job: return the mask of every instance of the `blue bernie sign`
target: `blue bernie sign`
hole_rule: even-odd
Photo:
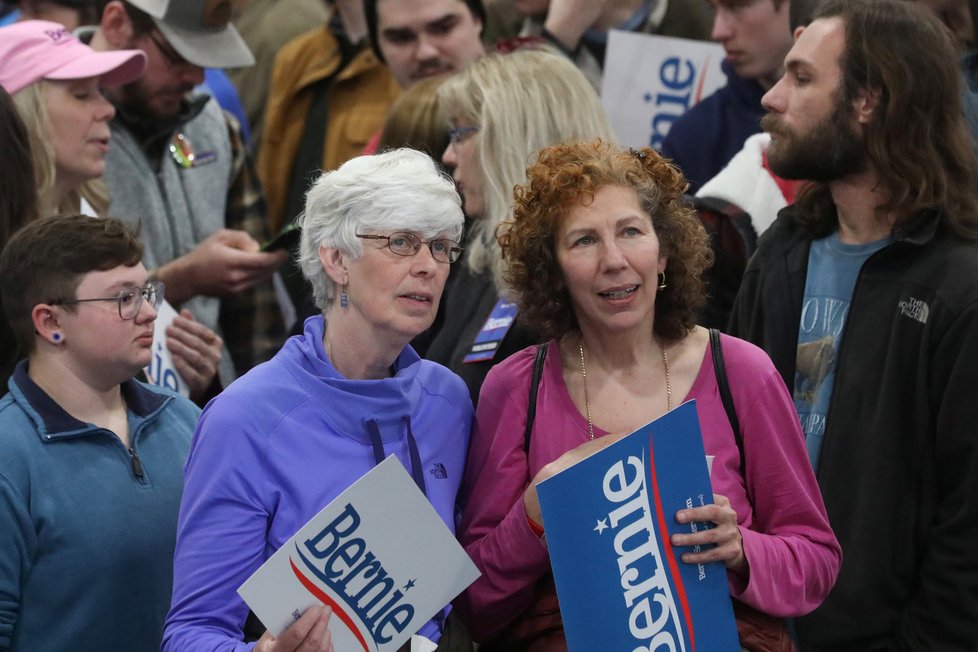
[[[702,565],[686,564],[679,557],[687,548],[673,548],[669,535],[703,527],[703,523],[680,524],[674,519],[677,510],[714,502],[695,404],[692,400],[537,486],[568,647],[571,651],[618,650],[626,651],[716,652],[740,650],[724,565],[718,562]]]

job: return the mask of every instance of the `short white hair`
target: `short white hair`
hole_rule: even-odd
[[[428,155],[413,149],[402,148],[386,152],[352,159],[333,171],[323,173],[307,193],[304,213],[300,218],[302,229],[298,260],[304,276],[311,283],[315,302],[319,309],[325,312],[336,293],[335,284],[325,272],[319,255],[320,247],[336,248],[355,260],[363,253],[362,242],[356,235],[370,230],[417,232],[422,238],[446,237],[458,241],[461,236],[464,221],[460,197],[453,182]]]

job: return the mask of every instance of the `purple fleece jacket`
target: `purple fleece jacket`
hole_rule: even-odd
[[[162,650],[166,652],[251,650],[252,644],[242,643],[242,630],[249,610],[235,591],[255,570],[316,513],[376,464],[367,422],[376,421],[386,455],[395,454],[410,473],[412,468],[404,418],[408,418],[416,439],[429,500],[448,527],[454,532],[456,494],[460,483],[472,420],[472,404],[462,379],[440,365],[420,359],[411,347],[405,347],[395,363],[396,376],[384,380],[348,381],[332,367],[323,348],[323,316],[308,318],[303,335],[292,337],[274,358],[248,372],[206,407],[195,434],[185,472],[186,484],[178,524],[172,605],[166,623]],[[432,620],[419,631],[433,640],[441,638],[438,625]]]

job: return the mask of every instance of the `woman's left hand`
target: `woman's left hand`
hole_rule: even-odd
[[[736,513],[725,496],[714,494],[714,504],[680,510],[675,514],[678,523],[712,523],[713,527],[706,529],[699,529],[695,533],[671,535],[672,546],[687,547],[711,545],[710,549],[683,553],[681,557],[683,562],[691,564],[700,564],[718,561],[724,562],[727,568],[747,578],[749,572],[749,568],[743,549],[743,542],[737,522]]]
[[[182,309],[180,313],[166,329],[167,346],[173,357],[173,366],[187,383],[192,401],[202,398],[216,376],[224,340],[206,326],[196,321],[188,310]]]

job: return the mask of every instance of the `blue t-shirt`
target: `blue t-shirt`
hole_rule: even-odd
[[[888,243],[889,238],[866,244],[847,244],[839,241],[838,231],[827,237],[813,242],[810,250],[807,275],[799,329],[795,379],[794,400],[801,422],[811,463],[816,470],[825,429],[826,416],[834,382],[834,359],[844,327],[854,287],[861,267],[868,257]]]

